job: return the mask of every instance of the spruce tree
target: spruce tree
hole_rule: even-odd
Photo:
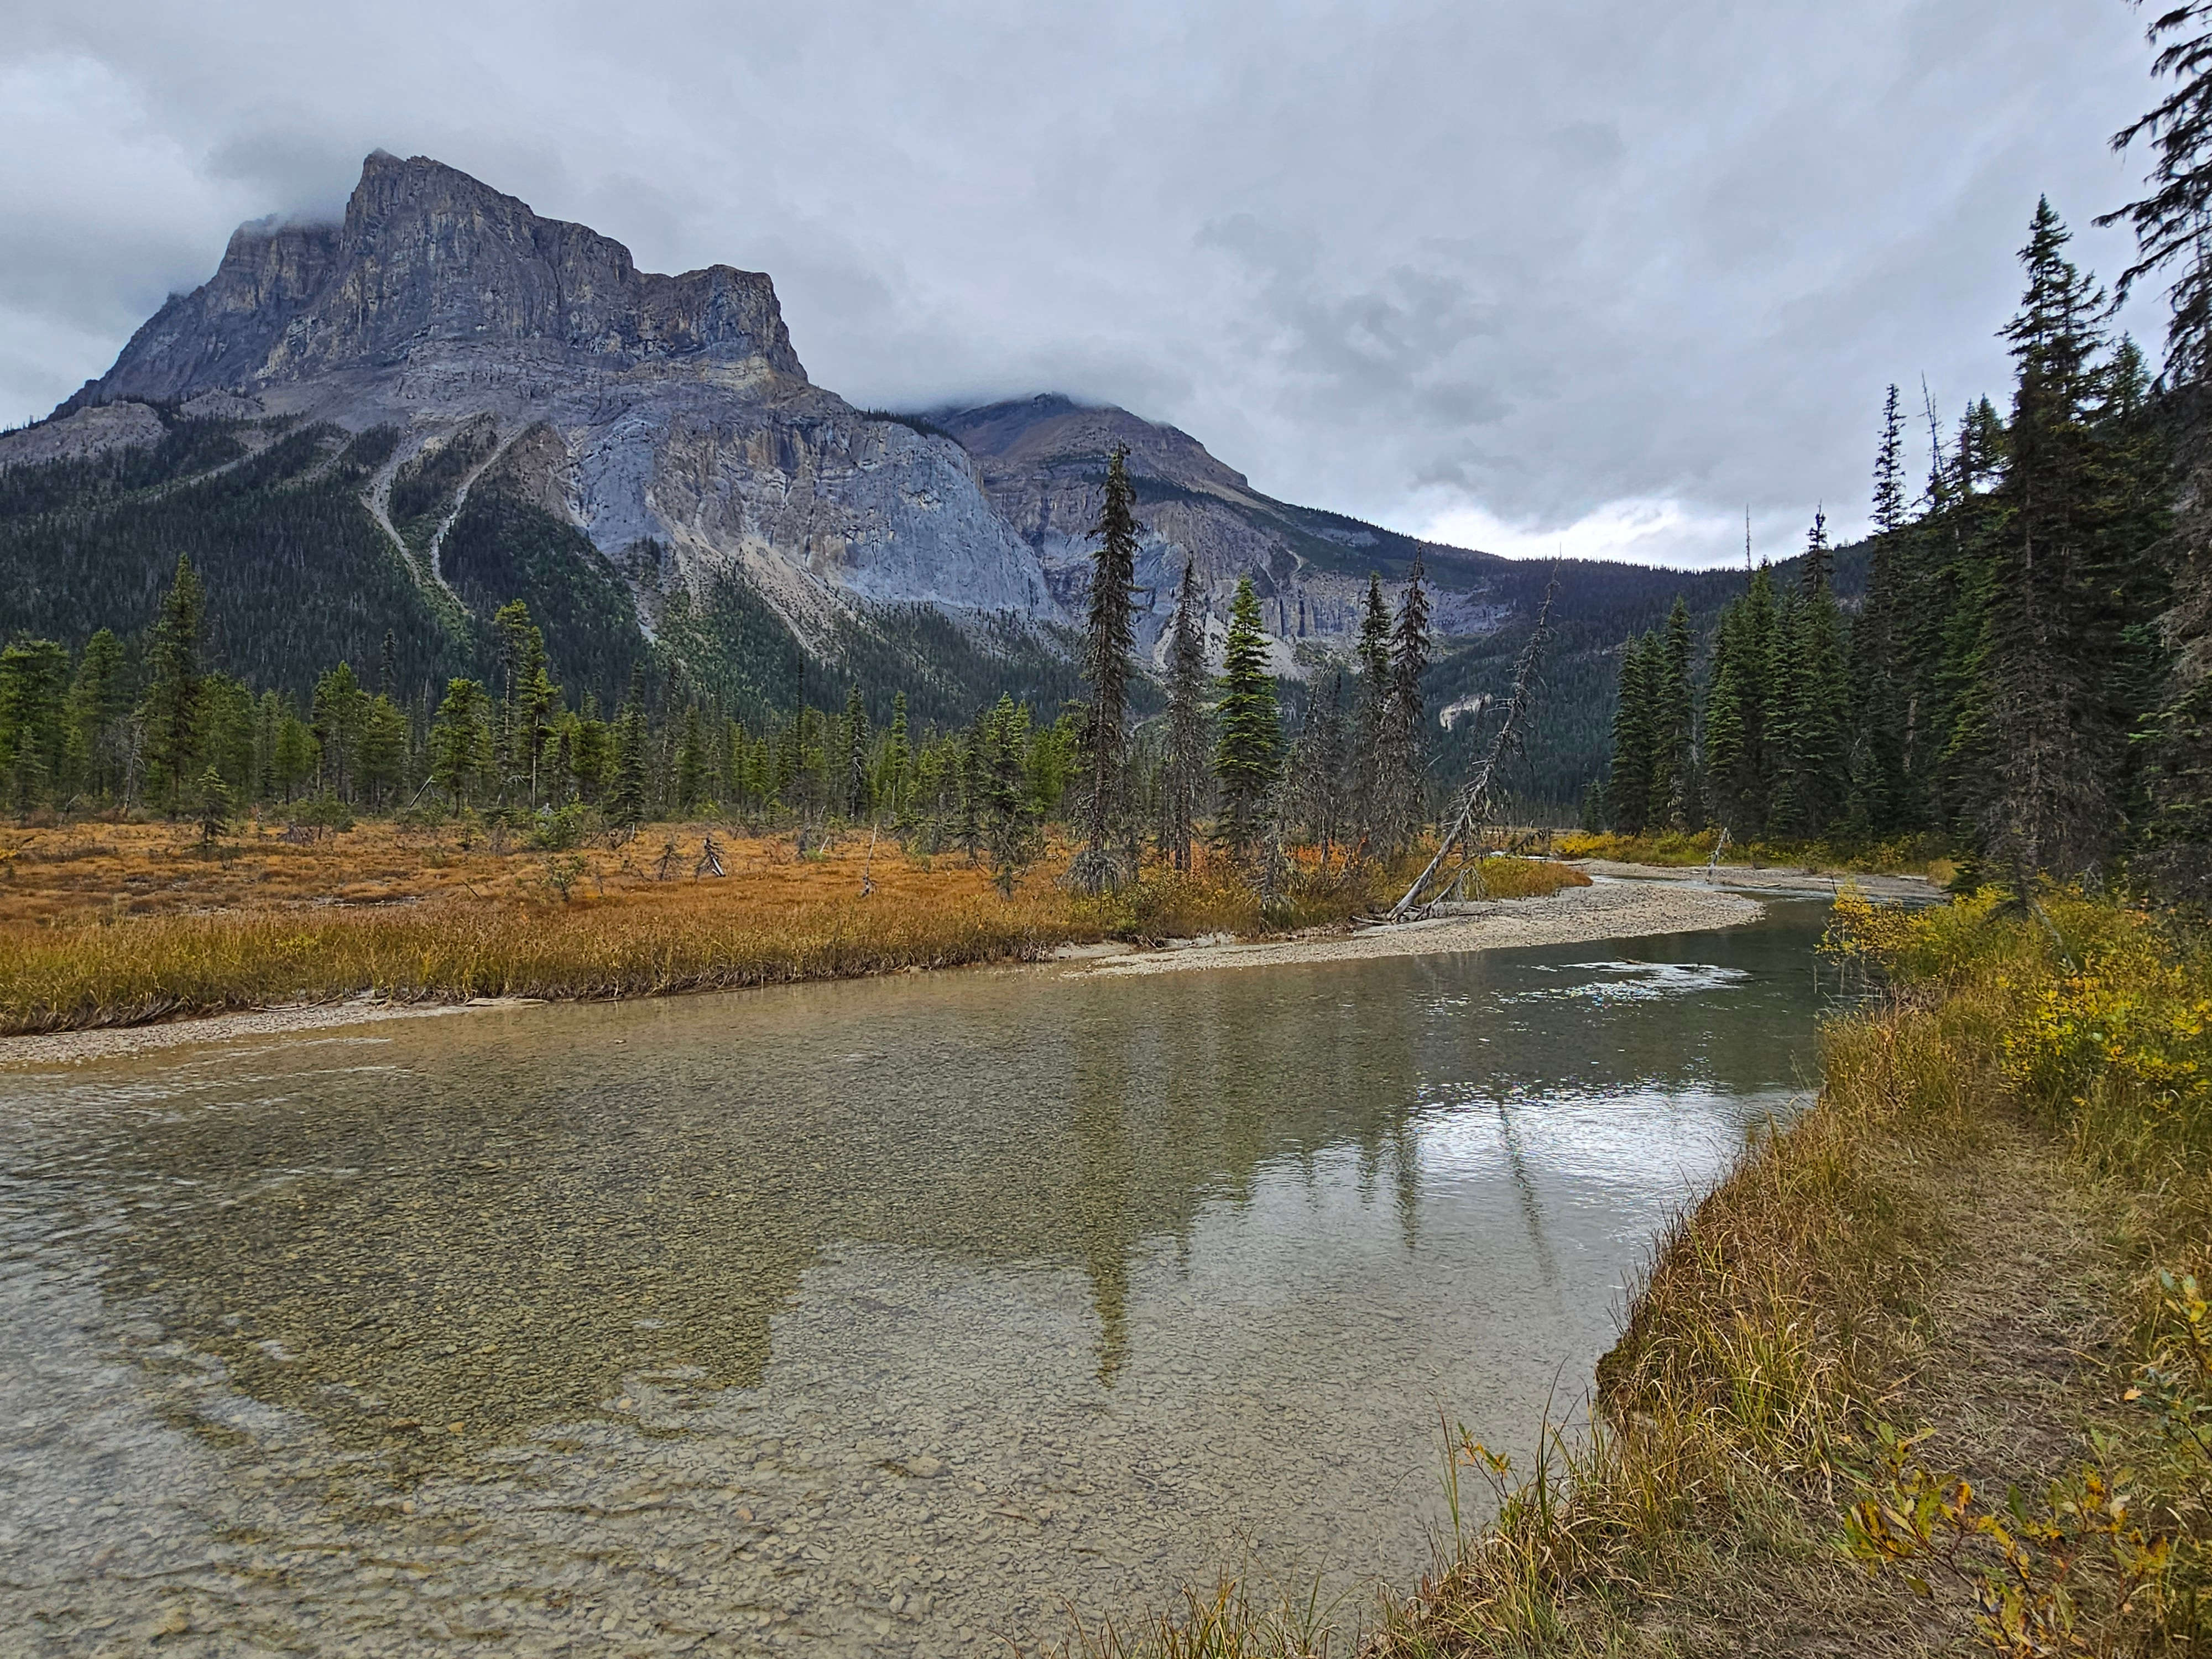
[[[380,695],[371,701],[359,741],[357,767],[361,787],[367,791],[372,805],[382,805],[387,796],[404,782],[408,756],[409,731],[405,714],[388,695]]]
[[[1248,859],[1257,846],[1279,770],[1281,744],[1279,715],[1274,684],[1268,665],[1268,643],[1259,600],[1249,575],[1241,578],[1231,606],[1217,710],[1218,740],[1214,757],[1218,806],[1214,838],[1233,857]]]
[[[314,690],[311,708],[312,721],[325,766],[328,769],[327,787],[341,799],[350,799],[356,746],[370,704],[348,664],[343,662],[319,679]]]
[[[1358,677],[1353,733],[1355,761],[1352,781],[1354,817],[1364,844],[1372,847],[1385,838],[1381,832],[1388,811],[1381,761],[1391,684],[1390,617],[1382,590],[1379,574],[1371,571],[1355,654]]]
[[[1208,687],[1200,604],[1195,588],[1194,563],[1188,561],[1172,622],[1167,655],[1165,733],[1161,763],[1161,848],[1176,870],[1188,872],[1192,868],[1194,839],[1206,792],[1207,761],[1205,702]]]
[[[1850,630],[1852,695],[1849,775],[1850,816],[1856,830],[1880,834],[1905,826],[1910,817],[1906,773],[1907,673],[1900,655],[1905,641],[1899,629],[1911,544],[1903,489],[1902,428],[1897,386],[1888,387],[1873,471],[1870,550],[1866,595]]]
[[[2070,236],[2046,199],[2039,203],[2021,260],[2028,276],[2021,311],[2005,331],[2017,369],[1999,497],[2003,516],[1990,551],[1986,620],[1974,654],[1976,744],[1990,769],[1979,793],[1978,826],[1984,851],[2004,866],[2073,874],[2096,864],[2112,847],[2118,825],[2118,763],[2124,738],[2096,686],[2118,643],[2100,625],[2087,590],[2097,574],[2104,481],[2090,423],[2097,387],[2103,297],[2064,255]]]
[[[64,766],[65,689],[69,671],[68,654],[59,644],[49,640],[19,640],[0,649],[0,775],[4,775],[8,804],[21,814],[49,803]]]
[[[1134,645],[1135,556],[1141,528],[1134,518],[1135,493],[1127,471],[1127,447],[1116,443],[1109,452],[1102,513],[1091,532],[1097,541],[1083,653],[1083,674],[1088,694],[1079,827],[1081,846],[1070,868],[1070,882],[1082,891],[1096,893],[1109,890],[1121,882],[1115,850],[1124,811],[1127,788],[1127,682]]]
[[[1800,592],[1782,609],[1775,629],[1766,736],[1772,771],[1767,827],[1774,833],[1802,839],[1818,838],[1840,822],[1850,794],[1850,680],[1843,622],[1832,585],[1832,558],[1821,513],[1816,513],[1803,558]]]
[[[629,695],[617,714],[612,731],[612,777],[608,805],[609,816],[618,824],[633,826],[643,821],[648,811],[650,787],[648,757],[650,733],[643,702],[641,679],[634,674]],[[803,747],[805,709],[802,707],[798,724],[799,740]]]
[[[1660,652],[1655,636],[1646,634],[1630,641],[1624,648],[1619,678],[1613,740],[1613,758],[1606,794],[1612,829],[1623,835],[1640,835],[1652,825],[1651,789],[1655,743],[1656,689],[1653,683],[1660,669]]]
[[[129,708],[121,646],[112,631],[102,627],[88,640],[67,696],[65,745],[71,785],[100,799],[119,797],[125,785],[126,740],[122,724]]]
[[[1389,636],[1389,689],[1385,698],[1377,753],[1377,844],[1384,858],[1394,858],[1415,841],[1426,818],[1426,759],[1425,741],[1424,688],[1430,648],[1428,599],[1422,582],[1423,567],[1418,553]]]
[[[488,697],[478,682],[465,678],[452,678],[432,724],[429,738],[431,781],[457,810],[465,806],[492,781],[495,769],[489,725]],[[287,751],[295,729],[307,735],[288,712],[285,728],[278,738],[279,770],[289,773],[298,763]]]
[[[1661,830],[1692,828],[1703,819],[1702,801],[1695,766],[1694,640],[1686,602],[1678,595],[1671,607],[1663,639],[1658,643],[1651,670],[1651,767],[1648,813],[1653,829]]]
[[[686,704],[676,758],[676,790],[678,809],[687,813],[694,810],[707,796],[712,773],[704,720],[696,702]]]
[[[1030,721],[1027,708],[1016,705],[1010,694],[1003,694],[984,720],[979,732],[981,757],[978,768],[983,842],[989,852],[993,882],[1003,896],[1011,898],[1019,878],[1036,857],[1040,846],[1037,816],[1029,782],[1028,763],[1030,744]]]
[[[1887,390],[1875,466],[1871,521],[1875,538],[1887,537],[1903,527],[1906,515],[1903,449],[1904,424],[1898,386],[1891,382]]]
[[[902,690],[893,695],[892,716],[876,790],[878,800],[889,810],[896,824],[903,829],[909,826],[909,785],[913,758],[907,696]]]
[[[196,805],[204,843],[211,844],[219,839],[228,827],[234,803],[233,793],[219,770],[212,765],[204,769],[195,787]]]
[[[1777,659],[1779,617],[1771,568],[1763,563],[1753,573],[1745,594],[1725,607],[1721,616],[1711,671],[1705,726],[1705,786],[1711,811],[1738,842],[1752,841],[1765,833],[1772,772],[1767,728]]]
[[[1301,732],[1291,749],[1287,812],[1320,850],[1324,870],[1341,832],[1346,763],[1342,704],[1343,677],[1340,670],[1332,673],[1325,693],[1317,684],[1308,694]]]
[[[844,744],[840,786],[842,802],[847,817],[856,823],[866,817],[872,807],[868,768],[870,731],[864,702],[857,680],[850,684],[842,734]]]
[[[172,586],[164,597],[147,657],[149,684],[140,709],[148,793],[173,819],[184,804],[196,754],[204,605],[203,589],[189,558],[179,555]]]

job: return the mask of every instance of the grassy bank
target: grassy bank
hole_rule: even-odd
[[[1286,899],[1268,907],[1231,872],[1147,870],[1142,881],[1109,899],[1083,900],[1059,884],[1060,857],[1038,866],[1007,896],[961,856],[910,857],[895,844],[848,831],[829,845],[738,835],[724,825],[653,825],[620,844],[532,849],[460,824],[413,831],[383,823],[289,841],[271,830],[206,848],[188,832],[156,825],[94,825],[15,834],[0,852],[0,1033],[77,1029],[367,994],[408,1002],[494,995],[610,999],[1035,957],[1064,945],[1112,939],[1138,942],[1216,933],[1255,935],[1341,924],[1383,902],[1381,877],[1302,876]],[[1493,860],[1492,890],[1499,896],[1528,896],[1586,879],[1556,863]],[[724,875],[702,872],[710,833]]]
[[[1916,916],[1841,905],[1835,944],[1887,991],[1823,1033],[1827,1084],[1816,1107],[1789,1129],[1763,1137],[1735,1174],[1667,1237],[1618,1346],[1601,1364],[1595,1419],[1553,1436],[1534,1467],[1517,1467],[1462,1435],[1451,1462],[1464,1513],[1486,1495],[1497,1518],[1446,1540],[1436,1569],[1411,1595],[1369,1611],[1358,1639],[1370,1655],[1990,1651],[2011,1655],[2211,1652],[2212,1318],[2198,1292],[2212,1261],[2212,952],[2111,904],[2054,898],[2031,913],[1985,896]],[[1078,1650],[1225,1656],[1316,1652],[1328,1643],[1309,1609],[1267,1603],[1232,1584],[1146,1626],[1079,1633]]]

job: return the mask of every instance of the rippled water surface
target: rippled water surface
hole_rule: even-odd
[[[1442,1418],[1511,1445],[1580,1396],[1654,1231],[1739,1153],[1747,1125],[1790,1109],[1810,1071],[1817,905],[1794,902],[1733,932],[1514,952],[1093,979],[1046,967],[415,1021],[0,1079],[0,1650],[29,1654],[161,1653],[965,1653],[1064,1630],[1067,1610],[1127,1614],[1226,1565],[1339,1588],[1419,1568],[1438,1514]]]

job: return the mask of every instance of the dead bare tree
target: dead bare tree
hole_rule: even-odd
[[[726,875],[720,854],[720,849],[710,830],[706,835],[701,857],[695,867],[695,878],[722,878]]]
[[[1384,918],[1393,923],[1413,919],[1460,886],[1481,854],[1480,836],[1495,817],[1499,805],[1496,792],[1499,775],[1508,759],[1524,751],[1524,732],[1536,691],[1542,658],[1551,635],[1549,619],[1559,583],[1556,573],[1547,586],[1534,627],[1516,661],[1513,684],[1499,725],[1489,745],[1455,796],[1447,829],[1433,857]]]

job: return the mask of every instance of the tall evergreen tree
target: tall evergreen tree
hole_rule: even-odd
[[[705,720],[696,702],[686,704],[676,754],[675,778],[678,810],[689,813],[702,803],[709,793],[712,767]]]
[[[1127,683],[1134,645],[1135,556],[1141,529],[1135,518],[1135,491],[1127,472],[1127,447],[1118,443],[1110,449],[1102,512],[1091,532],[1097,541],[1084,646],[1083,670],[1089,701],[1084,734],[1084,769],[1079,810],[1079,849],[1070,868],[1070,879],[1079,890],[1094,893],[1111,890],[1121,879],[1115,851],[1126,805]]]
[[[172,586],[164,598],[148,653],[149,683],[140,713],[143,732],[142,745],[149,793],[173,819],[184,805],[196,754],[204,601],[203,588],[188,557],[179,555]]]
[[[1663,636],[1650,662],[1651,769],[1647,811],[1654,830],[1695,828],[1704,819],[1702,793],[1696,768],[1695,734],[1694,638],[1686,602],[1678,594],[1671,608]]]
[[[1352,780],[1354,820],[1363,842],[1371,848],[1385,839],[1381,830],[1389,813],[1381,761],[1391,683],[1390,641],[1391,621],[1378,574],[1370,572],[1355,653],[1358,678],[1352,732],[1354,760]]]
[[[1662,671],[1661,651],[1655,636],[1646,634],[1630,641],[1624,649],[1619,677],[1611,769],[1606,793],[1610,821],[1616,832],[1633,836],[1653,827],[1652,801],[1656,693],[1655,681]]]
[[[0,777],[4,777],[7,802],[20,814],[50,803],[64,763],[64,708],[69,665],[67,653],[58,643],[47,640],[19,640],[0,649]]]
[[[1903,527],[1906,519],[1903,445],[1904,424],[1898,387],[1893,381],[1887,390],[1875,465],[1871,522],[1875,537],[1887,537]]]
[[[371,806],[381,805],[405,781],[408,756],[409,732],[406,715],[389,695],[380,695],[372,700],[359,738],[357,767],[360,787],[367,793]]]
[[[610,817],[617,823],[632,826],[645,820],[650,804],[649,749],[650,737],[641,677],[634,673],[629,692],[613,723],[611,786],[607,805]],[[802,707],[796,725],[803,768],[805,709]]]
[[[1207,763],[1205,702],[1208,685],[1200,606],[1195,586],[1194,562],[1188,561],[1172,622],[1167,656],[1167,704],[1161,766],[1161,847],[1176,870],[1190,871],[1196,825],[1205,803]]]
[[[1004,896],[1011,897],[1019,877],[1036,858],[1040,844],[1034,798],[1029,785],[1028,765],[1031,724],[1027,708],[1016,704],[1010,694],[1004,694],[983,720],[978,732],[980,757],[977,769],[983,844],[988,849],[994,884]]]
[[[909,785],[913,758],[907,696],[902,690],[893,695],[892,715],[876,790],[878,801],[890,811],[895,823],[903,829],[908,827]]]
[[[2142,840],[2139,872],[2171,899],[2212,910],[2212,262],[2205,254],[2212,241],[2212,6],[2193,0],[2155,9],[2148,33],[2156,51],[2153,73],[2167,85],[2150,110],[2112,139],[2117,150],[2147,139],[2154,153],[2146,194],[2097,222],[2126,222],[2136,234],[2138,257],[2118,281],[2119,298],[2147,276],[2162,276],[2168,283],[2168,416],[2175,430],[2173,464],[2183,484],[2165,577],[2168,591],[2158,641],[2166,648],[2154,712],[2143,722]]]
[[[872,807],[868,761],[870,744],[870,728],[860,690],[856,680],[849,687],[845,716],[841,734],[844,745],[840,786],[841,802],[848,817],[856,822],[866,817]]]
[[[369,709],[370,698],[360,687],[349,664],[343,662],[319,678],[314,690],[311,708],[313,725],[328,775],[325,782],[341,799],[350,799],[356,744]]]
[[[1771,568],[1762,563],[1753,573],[1744,596],[1723,609],[1710,672],[1705,726],[1705,783],[1710,810],[1738,841],[1752,841],[1765,833],[1772,777],[1768,726],[1778,645],[1780,619]]]
[[[1279,714],[1274,683],[1268,666],[1268,646],[1261,605],[1249,575],[1241,578],[1231,606],[1217,710],[1218,738],[1215,756],[1218,807],[1215,838],[1233,857],[1249,858],[1257,847],[1279,767],[1281,744]]]
[[[124,722],[129,708],[122,647],[112,631],[102,627],[88,639],[69,692],[65,745],[72,787],[104,799],[120,796],[125,788],[128,743]]]
[[[1902,430],[1898,388],[1888,387],[1874,467],[1871,520],[1872,532],[1866,594],[1850,629],[1850,656],[1852,679],[1849,791],[1850,819],[1861,832],[1886,833],[1906,825],[1910,814],[1905,766],[1908,696],[1899,623],[1906,564],[1911,546],[1903,486]]]
[[[1429,602],[1423,583],[1423,568],[1418,554],[1390,633],[1389,679],[1377,749],[1377,844],[1384,857],[1395,857],[1415,841],[1426,818],[1426,768],[1424,688],[1430,652]]]
[[[2002,514],[1990,554],[1987,613],[1974,652],[1976,743],[1989,768],[1976,814],[1984,848],[2003,863],[2071,874],[2096,863],[2112,846],[2120,821],[2117,764],[2124,740],[2096,684],[2118,642],[2100,624],[2087,590],[2099,575],[2104,477],[2091,424],[2097,393],[2103,296],[2064,255],[2070,236],[2046,199],[2039,202],[2021,258],[2027,280],[2021,311],[2005,331],[2017,368],[1999,500]]]
[[[1796,838],[1820,837],[1842,821],[1850,793],[1850,687],[1843,620],[1835,599],[1824,514],[1817,513],[1808,534],[1801,592],[1778,620],[1766,723],[1772,781],[1767,824],[1770,830]]]
[[[466,807],[495,779],[495,765],[489,715],[489,700],[481,685],[472,679],[450,679],[430,731],[430,782],[446,793],[454,808]],[[285,734],[279,733],[280,757],[286,741]]]
[[[1340,670],[1332,673],[1326,692],[1317,684],[1309,692],[1301,730],[1290,758],[1288,813],[1320,851],[1325,869],[1342,830],[1346,763],[1342,702],[1343,677]]]

